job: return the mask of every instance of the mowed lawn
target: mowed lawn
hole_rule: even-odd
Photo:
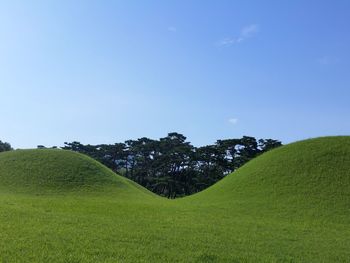
[[[156,196],[126,179],[116,176],[106,168],[89,158],[79,154],[58,150],[43,150],[17,151],[0,154],[0,261],[5,262],[350,262],[350,137],[330,137],[304,141],[285,146],[267,153],[257,158],[209,189],[195,195],[181,199],[169,200]]]

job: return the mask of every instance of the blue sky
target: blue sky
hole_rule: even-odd
[[[196,146],[214,143],[218,139],[239,137],[243,135],[279,139],[286,143],[306,138],[328,135],[349,135],[350,131],[350,1],[241,1],[0,1],[0,140],[9,141],[14,147],[29,148],[41,144],[52,146],[75,140],[92,144],[117,142],[142,137],[159,138],[173,131],[183,133]]]

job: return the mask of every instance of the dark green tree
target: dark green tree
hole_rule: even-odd
[[[278,147],[282,146],[282,143],[280,141],[271,139],[259,139],[258,144],[259,142],[259,147],[263,153],[264,152],[265,152]]]
[[[10,144],[11,143],[6,142],[2,142],[0,139],[0,152],[9,151],[13,150]]]

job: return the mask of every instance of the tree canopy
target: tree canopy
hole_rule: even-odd
[[[160,195],[172,198],[188,195],[198,192],[212,185],[250,160],[262,153],[282,145],[281,141],[270,139],[257,139],[253,137],[247,136],[237,139],[232,139],[218,140],[215,144],[199,147],[194,147],[191,143],[187,141],[185,136],[179,133],[172,132],[165,137],[155,140],[144,137],[136,140],[128,140],[123,143],[92,145],[84,145],[77,141],[64,143],[63,149],[75,151],[89,155],[107,166],[114,171],[136,182],[154,192]]]
[[[6,142],[2,142],[0,139],[0,152],[8,151],[12,150],[12,148],[10,144],[11,143]]]

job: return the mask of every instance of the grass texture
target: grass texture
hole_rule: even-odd
[[[19,150],[0,154],[0,262],[319,262],[350,262],[350,137],[325,137],[293,143],[268,152],[251,161],[213,186],[195,195],[175,200],[169,200],[157,196],[137,184],[115,174],[107,168],[88,157],[77,153],[60,150]]]

